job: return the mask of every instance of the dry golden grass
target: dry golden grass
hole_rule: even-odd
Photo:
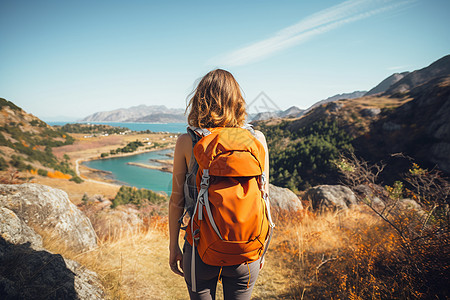
[[[58,253],[77,261],[99,274],[110,298],[115,299],[187,299],[188,295],[183,278],[172,273],[168,265],[168,237],[165,222],[157,226],[153,225],[149,231],[145,232],[125,234],[121,237],[115,240],[101,242],[98,248],[89,252],[77,254],[71,252],[56,241],[48,238],[44,238],[45,247],[53,252]],[[365,224],[376,221],[369,220],[358,212],[353,211],[340,214],[329,214],[318,217],[310,213],[292,214],[278,217],[277,226],[272,244],[267,254],[265,266],[261,271],[252,295],[253,299],[290,299],[301,298],[302,293],[306,299],[311,299],[308,294],[308,290],[311,280],[308,276],[314,273],[322,258],[322,254],[331,255],[338,253],[340,248],[347,246],[347,239],[338,232],[344,223],[348,226],[354,226],[361,223],[363,217]],[[217,299],[223,299],[219,283]]]
[[[85,180],[83,183],[78,184],[72,181],[64,179],[51,178],[35,175],[30,182],[35,183],[46,185],[56,188],[64,190],[68,195],[71,202],[75,204],[79,204],[85,192],[89,195],[95,195],[97,194],[105,196],[107,198],[114,198],[120,188],[119,185],[106,184],[102,184]]]
[[[160,223],[157,227],[155,222],[150,230],[146,232],[124,234],[123,236],[115,240],[105,241],[100,242],[98,248],[81,254],[74,253],[54,238],[42,232],[46,249],[77,261],[97,273],[105,287],[109,299],[189,299],[183,277],[173,274],[169,267],[168,260],[169,253],[168,248],[167,223]],[[289,281],[286,277],[287,273],[281,261],[273,259],[274,251],[269,251],[267,257],[266,264],[261,272],[253,293],[253,299],[271,299],[278,298],[289,286]],[[220,282],[216,299],[223,299]]]
[[[322,272],[326,271],[332,282],[339,284],[335,275],[329,276],[328,269],[338,261],[344,259],[343,255],[349,251],[358,247],[354,240],[358,236],[376,228],[381,228],[381,220],[363,209],[355,209],[336,212],[331,212],[320,215],[307,211],[295,214],[285,214],[278,217],[278,230],[274,240],[273,251],[278,254],[273,259],[279,263],[278,273],[284,269],[286,280],[284,288],[280,290],[280,285],[276,293],[288,299],[314,299],[332,296],[323,293],[323,289],[327,288],[328,280],[322,281]]]
[[[420,298],[424,295],[411,289],[401,281],[409,275],[403,272],[402,260],[399,241],[390,227],[385,224],[365,207],[355,209],[318,215],[306,210],[298,213],[278,213],[276,217],[277,226],[271,246],[267,254],[266,263],[260,274],[255,286],[252,299],[361,299],[412,298]],[[99,274],[111,299],[189,299],[183,278],[172,273],[168,265],[168,240],[166,218],[159,218],[153,223],[148,232],[126,234],[115,240],[102,242],[98,248],[90,252],[76,255],[60,248],[59,244],[45,245],[50,249],[78,261]],[[217,299],[223,299],[219,283]]]

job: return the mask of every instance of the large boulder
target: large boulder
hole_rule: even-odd
[[[30,247],[30,243],[20,244],[16,245],[8,242],[4,239],[0,237],[0,294],[2,299],[100,299],[104,299],[105,295],[100,281],[96,273],[86,269],[76,262],[64,258],[58,254],[53,254],[45,250],[38,251]]]
[[[309,201],[313,210],[323,211],[332,210],[342,209],[346,209],[357,203],[357,200],[355,195],[350,188],[340,185],[320,185],[311,188],[307,190],[305,196]]]
[[[105,295],[102,286],[97,274],[87,269],[76,262],[65,258],[58,254],[53,254],[45,250],[42,245],[42,237],[26,224],[12,211],[0,206],[0,299],[104,299]]]
[[[280,209],[288,211],[297,211],[303,209],[302,203],[298,197],[290,189],[274,186],[276,185],[269,184],[270,206],[276,209]]]
[[[67,193],[61,190],[38,184],[21,184],[19,185],[0,185],[0,207],[4,207],[12,211],[26,224],[39,233],[43,231],[51,233],[52,237],[57,239],[75,251],[82,251],[91,249],[97,246],[97,242],[95,232],[89,220],[75,205],[70,202]]]

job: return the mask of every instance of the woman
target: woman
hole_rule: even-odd
[[[190,272],[191,267],[190,263],[191,259],[192,247],[189,243],[185,241],[183,254],[179,246],[180,219],[184,212],[185,202],[184,188],[185,178],[190,166],[193,150],[193,143],[190,134],[183,134],[178,138],[175,149],[174,159],[172,193],[170,198],[169,211],[170,254],[169,263],[173,272],[185,277],[191,299],[214,299],[218,279],[221,275],[225,299],[250,299],[251,293],[262,264],[259,260],[249,263],[221,268],[203,263],[196,252],[195,268],[197,274],[196,283],[196,292],[192,291],[192,286]],[[229,127],[243,127],[247,114],[245,108],[245,102],[242,96],[239,85],[231,74],[224,70],[218,69],[210,72],[203,77],[194,91],[188,106],[189,111],[188,120],[189,125],[200,128]],[[255,136],[261,143],[265,150],[265,168],[264,172],[267,180],[264,189],[268,193],[268,165],[269,167],[267,144],[264,136],[260,131],[255,131]]]

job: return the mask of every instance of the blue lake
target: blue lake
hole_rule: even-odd
[[[119,127],[124,127],[128,128],[133,131],[142,131],[149,130],[153,132],[160,132],[181,133],[185,133],[187,125],[186,123],[163,123],[165,124],[159,123],[134,123],[112,122],[89,122],[89,124],[101,124]],[[46,122],[52,126],[57,125],[61,126],[70,123],[81,123],[79,122]]]
[[[158,163],[148,161],[151,159],[166,159],[170,158],[164,154],[173,152],[173,150],[168,149],[129,156],[89,161],[82,163],[88,167],[100,170],[111,172],[111,178],[121,184],[140,188],[144,188],[152,190],[156,192],[164,192],[171,195],[172,174],[167,172],[139,167],[127,164],[128,162],[141,163],[151,165],[157,165]]]
[[[104,171],[111,172],[109,178],[120,184],[149,189],[158,192],[164,192],[171,195],[172,174],[156,170],[144,168],[126,164],[129,162],[140,163],[152,165],[157,165],[157,163],[148,161],[151,159],[169,159],[165,154],[173,151],[171,150],[162,150],[129,156],[89,161],[82,163],[88,167]],[[135,131],[142,131],[149,130],[153,132],[186,133],[187,124],[183,123],[168,123],[164,124],[156,123],[134,123],[112,122],[88,122],[91,124],[102,124],[119,127],[125,127]],[[76,122],[48,122],[49,125],[63,125],[69,123],[78,123]]]

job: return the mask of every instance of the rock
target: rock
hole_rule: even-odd
[[[377,188],[375,192],[370,186],[366,185],[360,185],[355,188],[355,191],[363,202],[371,207],[378,212],[384,211],[382,210],[385,209],[386,205],[376,194],[376,193],[380,193],[380,195],[382,195],[386,192],[384,190],[380,190],[379,186],[374,185],[373,188]]]
[[[75,274],[75,280],[74,284],[75,290],[79,299],[87,299],[85,300],[94,299],[105,299],[105,296],[101,282],[97,274],[94,272],[86,268],[77,262],[68,259],[64,259],[68,268]]]
[[[270,202],[271,207],[285,210],[290,211],[297,211],[303,209],[302,203],[298,197],[290,190],[286,188],[279,187],[269,184],[269,188]]]
[[[398,201],[391,199],[385,190],[381,186],[375,185],[371,186],[365,185],[360,185],[355,188],[355,191],[363,202],[373,208],[377,212],[381,213],[386,208],[389,213],[401,214],[412,210],[421,217],[426,213],[422,209],[421,205],[414,200],[405,198],[406,199],[399,199]],[[385,203],[381,198],[385,199],[388,204]]]
[[[30,247],[29,243],[17,245],[8,242],[4,239],[0,237],[0,294],[3,299],[105,299],[105,296],[100,281],[95,273],[90,271],[73,261],[64,259],[60,254],[53,254],[44,250],[38,251]]]
[[[0,207],[0,236],[6,241],[13,244],[22,244],[28,242],[33,249],[38,250],[42,249],[42,237],[36,233],[21,220],[17,216],[14,212],[4,207]]]
[[[133,204],[120,205],[114,209],[111,209],[111,203],[108,199],[103,202],[89,202],[85,205],[80,206],[80,208],[90,220],[94,227],[97,235],[100,239],[105,238],[115,238],[127,233],[138,232],[144,228],[144,224],[142,216],[145,215],[145,205],[138,211]]]
[[[367,109],[362,109],[360,112],[362,116],[367,117],[373,117],[381,113],[381,109],[379,108],[365,108]]]
[[[37,184],[3,185],[0,185],[0,207],[4,207],[12,211],[24,222],[33,229],[38,232],[44,231],[49,232],[56,238],[71,248],[75,251],[82,251],[91,249],[97,246],[95,233],[90,221],[75,205],[71,203],[67,195],[64,191],[46,186]]]
[[[412,210],[420,216],[424,215],[425,213],[422,208],[420,204],[419,204],[414,200],[406,198],[407,199],[400,199],[397,204],[397,207],[399,211],[403,212]]]
[[[320,185],[309,189],[306,192],[305,197],[310,201],[313,210],[317,210],[321,211],[341,209],[346,209],[353,205],[357,204],[357,200],[355,195],[350,188],[344,186],[338,185]]]

